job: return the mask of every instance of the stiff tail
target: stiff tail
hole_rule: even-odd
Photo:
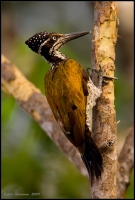
[[[93,183],[94,175],[98,180],[101,176],[101,174],[103,170],[102,163],[103,163],[102,158],[102,156],[100,152],[90,135],[90,134],[87,133],[86,137],[85,138],[85,149],[84,153],[81,157],[88,171],[91,182],[91,186]]]

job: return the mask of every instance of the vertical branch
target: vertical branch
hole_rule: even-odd
[[[102,154],[103,158],[103,171],[101,179],[95,181],[91,188],[91,194],[92,198],[108,199],[117,198],[116,178],[117,170],[117,140],[116,115],[114,107],[114,85],[113,80],[109,80],[107,84],[102,87],[102,93],[101,97],[97,100],[97,104],[93,111],[93,138],[100,150]],[[99,66],[103,71],[105,76],[114,77],[115,63],[114,65],[115,57],[115,46],[117,39],[117,31],[116,27],[118,10],[115,2],[107,1],[95,1],[94,6],[94,27],[92,45],[92,67],[99,70]],[[93,74],[93,80],[96,85],[98,80]]]

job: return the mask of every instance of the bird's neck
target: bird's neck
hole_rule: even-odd
[[[53,52],[51,56],[51,60],[49,62],[51,66],[51,68],[57,67],[60,63],[67,60],[69,58],[61,52],[60,51],[56,51],[54,52]]]
[[[51,52],[46,52],[41,55],[45,58],[45,59],[51,66],[51,68],[57,67],[60,63],[67,60],[69,58],[61,52],[59,51],[53,51],[50,53]]]

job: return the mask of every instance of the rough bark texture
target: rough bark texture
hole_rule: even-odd
[[[101,199],[112,199],[117,198],[116,176],[117,172],[117,133],[116,116],[114,106],[114,81],[109,79],[108,83],[104,85],[102,89],[102,93],[101,97],[97,100],[97,104],[94,109],[93,116],[93,138],[96,143],[100,149],[102,153],[103,157],[103,167],[104,171],[103,171],[101,179],[99,181],[95,180],[91,188],[91,197],[94,199],[100,198]],[[97,70],[102,69],[105,76],[113,77],[114,75],[115,66],[114,62],[115,58],[115,46],[117,39],[117,31],[116,27],[117,19],[117,6],[115,2],[103,1],[100,2],[98,1],[94,3],[94,27],[92,45],[92,67]],[[97,86],[97,76],[93,75],[93,81]]]
[[[130,175],[134,166],[134,130],[132,127],[127,135],[126,139],[118,159],[119,163],[119,168],[117,176],[117,194],[119,199],[121,198],[122,200],[125,196],[125,194],[126,190],[130,183]]]
[[[49,106],[45,96],[41,94],[40,90],[36,88],[33,84],[26,79],[21,72],[2,55],[1,59],[2,61],[2,68],[1,72],[2,74],[2,78],[1,82],[2,90],[4,91],[15,98],[20,106],[36,121],[47,134],[62,151],[68,158],[71,162],[72,161],[75,165],[81,172],[84,176],[88,177],[87,171],[82,161],[78,152],[74,146],[70,143],[60,129],[55,119]]]

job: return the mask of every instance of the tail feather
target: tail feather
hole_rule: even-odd
[[[102,156],[98,148],[94,142],[90,135],[89,136],[87,135],[85,139],[85,149],[84,153],[81,157],[88,171],[90,177],[91,183],[92,185],[94,178],[95,175],[96,179],[99,179],[101,176],[101,174],[103,170],[102,163],[103,165]]]

